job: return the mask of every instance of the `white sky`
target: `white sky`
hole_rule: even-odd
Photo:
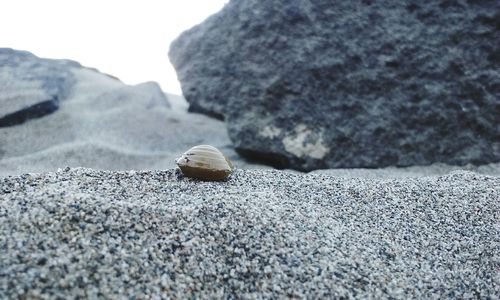
[[[101,71],[116,76],[129,85],[147,81],[157,81],[165,92],[181,94],[180,86],[173,68],[168,59],[169,43],[183,31],[199,23],[212,14],[220,10],[229,0],[79,0],[0,0],[0,46],[29,51],[38,56],[48,58],[65,58],[75,60],[86,66],[97,68]]]

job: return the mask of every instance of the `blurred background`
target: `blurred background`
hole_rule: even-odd
[[[54,0],[41,1],[33,0],[9,0],[0,2],[0,46],[29,51],[40,57],[49,58],[65,58],[78,61],[83,65],[97,68],[102,72],[118,77],[127,84],[135,84],[147,81],[157,81],[165,92],[181,95],[181,90],[175,72],[168,59],[167,53],[170,43],[183,31],[192,27],[218,11],[226,4],[229,0],[191,0],[175,1],[153,0],[128,0],[124,1],[112,0],[102,1],[96,0],[76,1]]]
[[[17,0],[0,2],[0,175],[51,171],[68,166],[110,170],[145,170],[174,168],[176,158],[192,146],[206,144],[219,148],[239,168],[278,168],[306,172],[328,169],[429,167],[433,163],[471,169],[494,163],[493,170],[500,170],[500,137],[498,128],[500,75],[499,71],[500,5],[498,1],[377,1],[259,0],[109,1]]]

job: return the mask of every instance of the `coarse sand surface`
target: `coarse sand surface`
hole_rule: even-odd
[[[456,171],[440,176],[374,179],[358,177],[350,178],[324,174],[302,174],[272,170],[237,170],[228,181],[220,182],[202,182],[182,177],[173,169],[161,171],[103,171],[81,168],[66,168],[56,172],[34,173],[0,178],[0,299],[35,298],[105,298],[156,299],[217,298],[240,299],[277,298],[349,298],[440,299],[497,298],[500,294],[500,190],[500,178],[468,171]]]

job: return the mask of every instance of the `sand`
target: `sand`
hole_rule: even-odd
[[[499,257],[500,249],[500,178],[467,171],[455,171],[443,176],[410,177],[394,179],[350,178],[324,174],[299,174],[270,170],[239,170],[226,182],[201,182],[181,177],[172,169],[161,171],[102,171],[80,168],[0,178],[0,298],[129,298],[133,299],[190,298],[256,299],[263,298],[369,298],[418,299],[497,298],[500,293]]]

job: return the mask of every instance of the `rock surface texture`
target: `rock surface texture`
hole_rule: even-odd
[[[78,63],[66,60],[59,60],[41,59],[28,52],[15,50],[7,48],[0,48],[0,127],[6,127],[21,124],[30,119],[42,117],[56,111],[59,107],[60,101],[65,98],[75,81],[70,70],[71,67],[80,67]]]
[[[226,120],[230,137],[238,151],[250,157],[269,160],[274,165],[302,170],[345,167],[370,167],[424,165],[435,162],[458,164],[496,162],[500,160],[500,126],[498,120],[500,113],[500,1],[433,1],[427,4],[417,1],[316,1],[282,0],[276,1],[252,0],[248,1],[232,1],[220,12],[180,36],[171,46],[169,56],[176,69],[191,111],[203,112]]]

